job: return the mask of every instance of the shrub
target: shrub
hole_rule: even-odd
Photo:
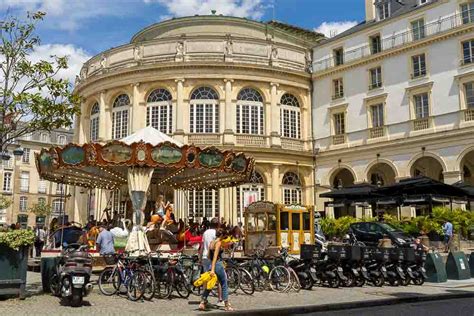
[[[0,244],[6,245],[6,246],[16,250],[23,246],[29,246],[33,244],[35,239],[35,235],[33,231],[29,230],[25,230],[21,229],[22,230],[13,230],[5,232],[0,232]]]

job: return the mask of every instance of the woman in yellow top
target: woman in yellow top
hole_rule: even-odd
[[[216,231],[216,239],[210,243],[209,250],[208,258],[212,258],[212,264],[211,262],[210,272],[211,276],[217,275],[217,278],[221,286],[222,290],[222,298],[225,304],[225,311],[232,311],[233,309],[230,304],[228,298],[228,289],[227,278],[224,267],[222,259],[223,248],[225,248],[230,241],[230,233],[226,230],[221,228]],[[199,310],[203,311],[206,309],[207,301],[210,292],[211,291],[207,289],[206,285],[203,292],[201,302],[199,306]]]

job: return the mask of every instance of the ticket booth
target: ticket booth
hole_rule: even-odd
[[[246,233],[245,248],[245,253],[249,255],[259,248],[272,248],[281,247],[288,248],[290,253],[295,254],[300,254],[300,244],[314,244],[314,212],[311,207],[295,206],[296,205],[288,206],[261,201],[250,204],[247,208],[245,214],[245,229]]]

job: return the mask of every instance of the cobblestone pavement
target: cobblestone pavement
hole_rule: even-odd
[[[158,313],[168,315],[194,315],[199,313],[197,310],[199,298],[192,295],[187,299],[176,298],[169,300],[154,299],[150,302],[132,302],[123,297],[115,296],[109,297],[101,295],[96,285],[90,296],[85,298],[84,305],[80,308],[72,308],[68,306],[62,306],[59,299],[48,294],[41,293],[41,282],[38,273],[28,272],[28,290],[31,295],[22,301],[15,299],[0,301],[0,315],[92,315],[96,314],[105,315],[148,315]],[[370,300],[450,293],[474,292],[474,279],[465,281],[452,281],[442,284],[432,284],[428,283],[422,286],[394,287],[389,286],[378,288],[367,286],[360,288],[345,288],[333,289],[316,287],[311,291],[301,291],[297,293],[280,293],[268,292],[256,293],[251,296],[233,294],[230,299],[234,307],[240,311],[248,309],[260,309],[290,306],[317,305]]]

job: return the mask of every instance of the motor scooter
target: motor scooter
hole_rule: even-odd
[[[88,245],[70,244],[62,250],[60,257],[58,257],[56,266],[50,278],[50,288],[53,295],[58,296],[69,302],[70,305],[74,307],[78,307],[82,305],[83,297],[88,295],[94,286],[90,283],[90,279],[92,271],[92,259],[88,251]]]

